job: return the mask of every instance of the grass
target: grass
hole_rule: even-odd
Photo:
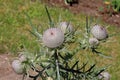
[[[48,26],[49,28],[49,23],[47,15],[45,11],[45,9],[44,4],[43,4],[39,2],[30,2],[30,0],[0,0],[0,54],[5,53],[11,53],[17,55],[17,52],[22,51],[24,46],[28,51],[32,52],[37,51],[39,50],[38,45],[39,47],[37,40],[36,42],[36,38],[27,30],[31,30],[29,22],[24,13],[25,12],[29,15],[31,19],[35,26],[39,27],[39,31],[42,32],[41,28],[42,29],[45,30]],[[119,34],[118,34],[114,36],[110,38],[109,38],[107,42],[103,44],[101,44],[100,50],[106,54],[107,55],[111,55],[112,57],[112,59],[107,59],[93,54],[85,58],[91,59],[91,63],[93,63],[93,56],[97,63],[100,63],[97,65],[102,67],[106,65],[111,65],[109,69],[108,67],[108,70],[112,76],[112,79],[110,80],[119,80],[120,75],[120,62],[119,64],[120,58],[120,50],[119,52],[120,46],[120,38]],[[80,25],[79,29],[81,29],[83,30],[85,26],[85,15],[81,14],[74,15],[67,10],[59,8],[54,7],[50,7],[48,8],[53,21],[57,24],[60,18],[63,21],[71,21],[74,26]],[[92,24],[97,23],[107,26],[105,27],[108,27],[109,34],[119,33],[120,32],[120,28],[118,28],[102,22],[98,19],[94,19]],[[86,56],[87,54],[83,51],[76,55],[76,59],[77,58],[80,60],[84,60],[84,57],[81,57],[81,55]]]

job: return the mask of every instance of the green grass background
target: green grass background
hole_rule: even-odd
[[[48,26],[49,28],[49,21],[47,15],[45,11],[45,4],[41,3],[40,1],[32,2],[29,0],[0,0],[0,54],[9,53],[16,55],[17,55],[19,51],[23,51],[22,50],[23,45],[28,51],[33,52],[39,50],[39,44],[35,37],[27,30],[31,30],[29,22],[24,13],[25,12],[30,16],[32,21],[35,26],[39,27],[39,31],[42,32],[42,30],[45,30]],[[107,42],[102,44],[99,50],[108,55],[112,56],[112,59],[107,59],[100,56],[98,56],[94,54],[87,56],[89,54],[85,52],[87,51],[83,51],[76,55],[76,59],[78,59],[82,61],[85,60],[90,59],[90,61],[92,65],[94,59],[96,63],[97,62],[98,67],[103,67],[107,65],[112,65],[107,69],[109,73],[110,71],[111,77],[112,75],[111,80],[119,80],[120,74],[120,37],[119,32],[120,34],[120,28],[113,26],[110,25],[103,22],[99,19],[94,19],[93,21],[93,25],[94,23],[98,23],[105,26],[108,30],[108,33],[111,34],[116,34],[116,33],[118,34],[114,36],[110,38],[109,38]],[[63,21],[71,21],[74,26],[80,25],[79,29],[84,30],[85,24],[85,17],[87,17],[83,14],[78,14],[76,15],[72,14],[69,10],[53,7],[52,6],[48,8],[53,21],[57,24],[60,18]],[[85,57],[80,57],[83,56]]]

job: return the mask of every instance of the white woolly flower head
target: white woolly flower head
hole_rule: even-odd
[[[44,45],[50,48],[55,48],[59,46],[63,43],[64,39],[64,34],[61,30],[60,28],[49,28],[51,29],[47,29],[43,34],[43,36],[42,40]]]
[[[97,46],[99,43],[99,41],[95,38],[91,38],[89,39],[89,43],[93,48],[93,46]]]
[[[73,31],[73,27],[71,23],[67,22],[60,22],[58,26],[63,32],[63,33],[72,32]]]
[[[22,61],[16,60],[15,59],[12,63],[12,67],[14,71],[18,74],[22,74],[24,72],[24,68],[21,62]]]
[[[99,25],[96,25],[92,27],[91,32],[93,36],[99,40],[100,40],[104,39],[108,37],[108,34],[105,28]]]

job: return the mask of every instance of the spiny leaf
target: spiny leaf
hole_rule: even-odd
[[[75,69],[74,68],[78,63],[80,61],[76,61],[76,62],[72,67],[71,69]]]
[[[34,25],[33,25],[29,15],[25,12],[24,12],[26,16],[27,17],[30,24],[30,27],[33,29],[31,30],[33,31],[27,30],[39,39],[43,38],[42,37],[42,35],[41,34],[37,32],[37,30]]]
[[[82,70],[83,69],[84,70],[88,62],[84,63],[86,64],[83,63],[83,66],[78,70]]]
[[[48,18],[50,23],[50,27],[54,27],[54,25],[51,18],[50,14],[47,8],[47,6],[45,6],[45,8]]]
[[[86,72],[90,72],[95,66],[97,64],[95,64],[91,66]]]

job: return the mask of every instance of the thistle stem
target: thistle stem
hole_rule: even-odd
[[[60,79],[59,69],[58,60],[56,60],[56,64],[57,76],[57,80],[61,80]]]
[[[59,51],[55,50],[55,60],[56,64],[57,76],[57,80],[61,80],[60,79],[59,66],[58,56],[58,52]]]

